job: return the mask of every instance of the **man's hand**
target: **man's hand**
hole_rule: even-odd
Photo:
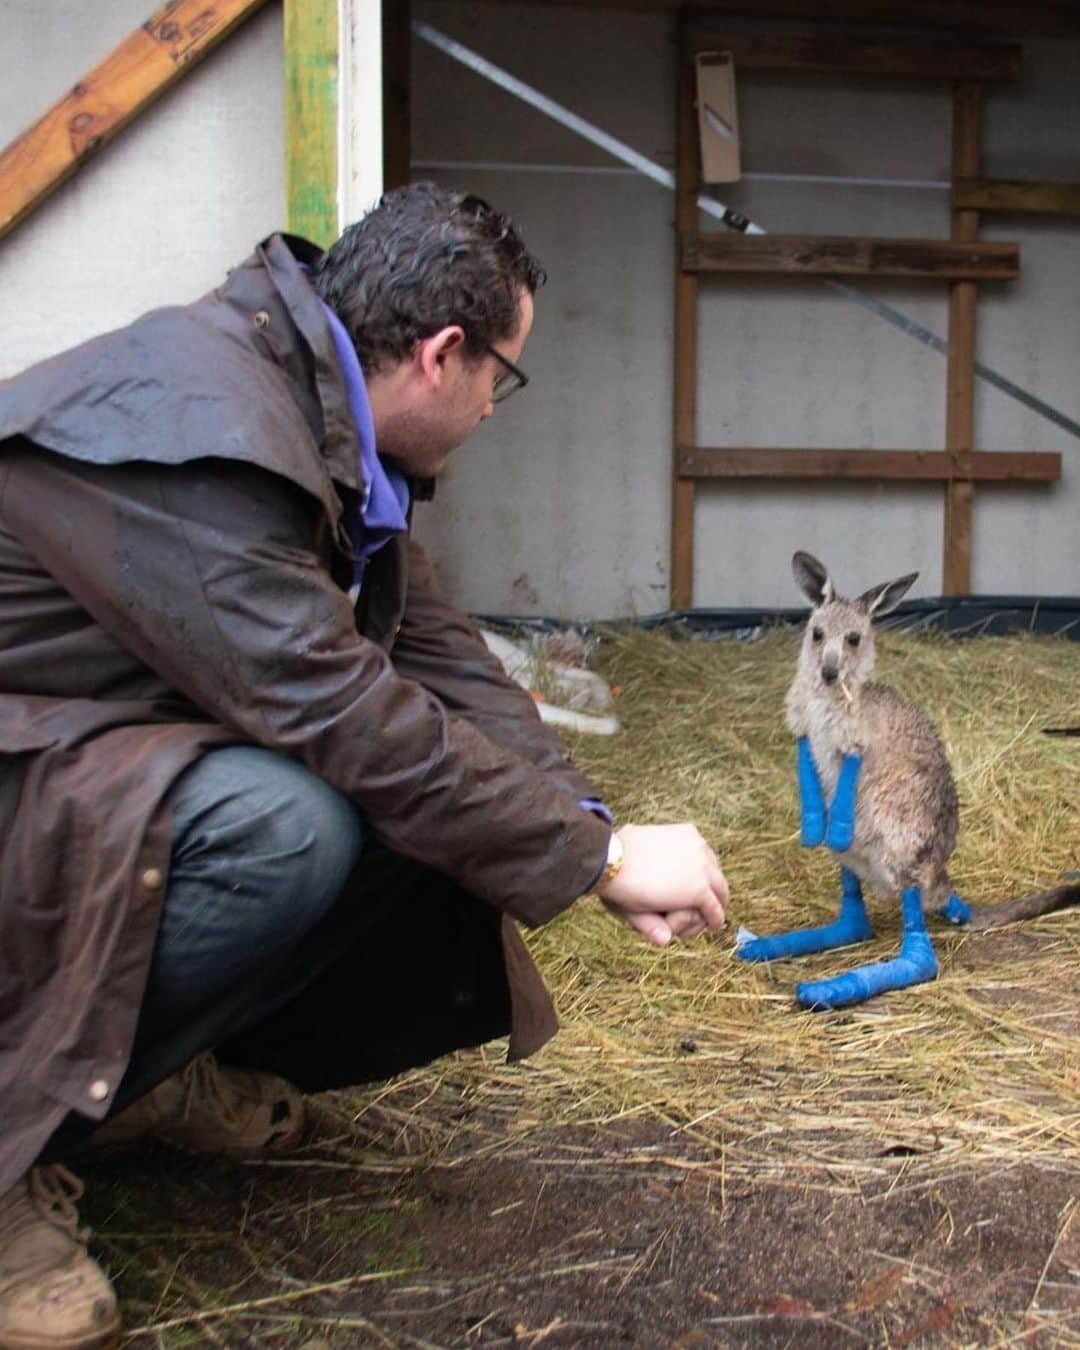
[[[617,832],[624,848],[624,861],[618,874],[608,883],[596,889],[604,904],[657,946],[667,945],[675,935],[687,938],[725,925],[724,909],[729,897],[728,886],[715,854],[693,824],[625,826]]]

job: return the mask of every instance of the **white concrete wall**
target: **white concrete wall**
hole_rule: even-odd
[[[523,363],[533,381],[459,452],[419,525],[455,593],[474,610],[583,617],[652,612],[667,605],[669,545],[673,258],[673,197],[556,124],[417,39],[414,45],[414,174],[476,190],[513,214],[551,272]],[[945,360],[817,281],[705,280],[700,327],[699,443],[794,447],[943,448]],[[943,520],[940,487],[708,485],[698,493],[695,602],[702,606],[797,604],[788,564],[794,546],[818,552],[851,589],[917,568],[916,595],[940,593]],[[418,16],[666,166],[673,164],[673,23],[666,15],[415,0]],[[755,73],[738,80],[744,172],[943,181],[949,164],[951,100],[945,86]],[[974,518],[974,589],[978,592],[1080,594],[1080,441],[991,388],[979,386],[976,448],[1059,450],[1064,456],[1064,480],[1053,488],[977,489]],[[1080,421],[1074,369],[1080,344],[1080,221],[1013,216],[986,227],[985,237],[1020,240],[1022,278],[985,287],[979,313],[979,359]],[[987,96],[985,171],[988,176],[1080,180],[1080,43],[1028,43],[1023,85]],[[770,183],[752,178],[717,195],[773,231],[947,237],[949,195],[942,189]],[[865,288],[943,336],[947,328],[944,286],[876,283]]]
[[[127,321],[154,306],[191,300],[221,282],[227,268],[246,256],[258,240],[284,223],[283,91],[280,7],[270,4],[258,12],[75,175],[0,245],[0,376],[11,374],[36,360]],[[86,73],[154,12],[150,0],[112,0],[106,5],[88,5],[82,0],[0,0],[0,144],[6,145],[50,107],[68,86]]]

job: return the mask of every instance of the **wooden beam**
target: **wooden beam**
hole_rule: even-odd
[[[964,481],[1044,483],[1058,481],[1061,476],[1061,454],[1046,452],[974,452],[955,456],[946,451],[889,450],[819,450],[783,448],[713,448],[682,445],[678,453],[678,472],[689,479],[715,479],[790,480],[947,482]]]
[[[901,21],[905,28],[945,29],[958,34],[1006,34],[1024,38],[1037,36],[1080,37],[1080,12],[1074,0],[1034,0],[1028,5],[1019,0],[907,0],[899,7],[895,0],[696,0],[696,10],[759,19],[764,17],[820,21],[856,21],[895,28]],[[531,0],[535,6],[641,12],[682,9],[686,0]],[[505,4],[506,0],[487,0],[493,4]]]
[[[692,233],[682,236],[682,260],[684,269],[696,272],[810,274],[936,278],[946,280],[966,279],[971,280],[1012,279],[1019,275],[1019,245],[1011,243],[957,243],[944,240],[878,239],[837,236],[804,236]]]
[[[1063,183],[1002,180],[958,179],[953,183],[952,208],[961,210],[999,211],[1024,213],[1080,215],[1080,183]]]
[[[339,28],[337,0],[284,0],[284,27],[286,196],[288,229],[322,246],[328,246],[339,234],[338,187],[338,134]]]
[[[842,29],[787,29],[774,26],[759,30],[729,29],[703,23],[690,30],[693,51],[723,50],[732,52],[737,69],[780,69],[810,72],[860,74],[904,79],[1014,81],[1021,77],[1022,47],[1010,44],[959,45],[944,38],[930,42],[853,35]]]
[[[969,281],[957,281],[950,287],[946,389],[946,447],[958,460],[973,449],[974,440],[974,412],[977,286]],[[970,594],[971,585],[973,483],[954,479],[945,486],[942,594]],[[978,84],[956,84],[953,97],[952,178],[973,177],[979,173],[981,90]],[[952,211],[952,239],[970,247],[978,232],[979,220],[977,212],[966,210]]]
[[[381,16],[383,39],[383,190],[409,184],[411,171],[411,0],[382,0]]]
[[[265,0],[169,0],[71,88],[26,131],[0,152],[0,239],[10,232],[60,185],[202,59],[263,4]]]
[[[680,609],[691,607],[693,597],[695,484],[678,474],[679,445],[696,439],[698,360],[698,277],[681,267],[676,243],[674,329],[672,494],[670,588],[670,607]],[[697,140],[696,71],[684,41],[676,42],[678,68],[676,78],[677,106],[675,216],[676,240],[696,226],[699,173]]]

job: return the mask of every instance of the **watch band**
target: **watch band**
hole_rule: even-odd
[[[613,832],[610,838],[607,859],[596,885],[601,886],[608,885],[619,873],[624,863],[624,850],[622,842],[617,833]]]

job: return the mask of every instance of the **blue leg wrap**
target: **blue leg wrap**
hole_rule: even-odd
[[[949,895],[948,902],[937,911],[939,915],[955,925],[962,925],[968,923],[971,917],[971,909],[955,892]]]
[[[840,914],[834,922],[825,926],[801,930],[765,937],[756,937],[737,944],[736,955],[745,960],[764,961],[816,953],[868,940],[872,935],[872,928],[865,907],[858,878],[846,869],[842,869],[842,900]]]
[[[801,983],[797,989],[797,997],[803,1005],[814,1009],[833,1008],[863,1001],[879,993],[904,988],[936,978],[938,966],[925,925],[919,887],[905,889],[902,896],[904,924],[900,955],[891,961],[869,964],[830,979]]]
[[[831,849],[842,852],[850,847],[854,834],[857,783],[862,760],[860,755],[845,755],[842,762],[833,801],[829,811],[828,827],[825,836],[825,843]]]
[[[821,844],[825,836],[826,818],[825,804],[821,784],[808,739],[804,736],[798,739],[798,777],[801,807],[801,842],[804,847],[814,847]]]

